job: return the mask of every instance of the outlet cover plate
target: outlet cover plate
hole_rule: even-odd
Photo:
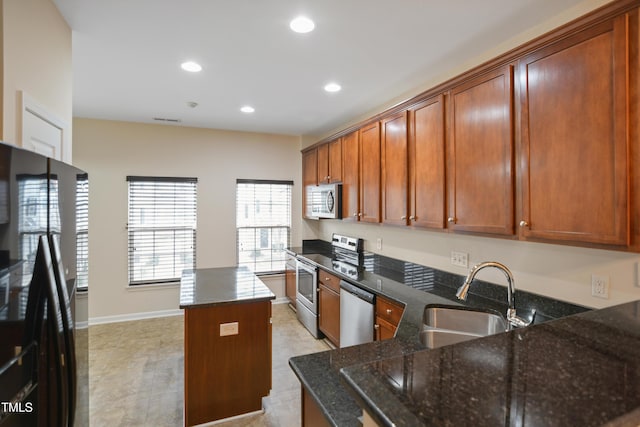
[[[457,266],[468,268],[468,253],[455,251],[451,251],[451,264]]]
[[[609,276],[600,275],[592,274],[591,276],[592,296],[598,298],[609,299]]]

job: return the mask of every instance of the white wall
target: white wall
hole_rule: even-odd
[[[235,190],[237,178],[294,180],[293,218],[300,218],[301,190],[299,186],[301,174],[300,145],[298,137],[200,129],[165,125],[143,124],[87,119],[74,119],[74,164],[88,172],[90,185],[89,220],[90,233],[89,296],[89,321],[117,320],[143,313],[155,313],[179,309],[178,287],[162,287],[127,289],[127,175],[158,176],[186,176],[198,178],[197,268],[202,268],[235,265]],[[301,244],[300,221],[295,221],[292,230],[292,244]]]
[[[2,109],[2,140],[15,145],[20,145],[21,111],[20,91],[25,92],[35,102],[68,126],[68,131],[71,132],[72,116],[72,36],[70,28],[51,0],[3,0],[2,5],[2,41],[3,61],[2,72],[3,76],[2,87],[3,96]],[[65,145],[62,159],[72,159],[71,135],[69,135],[69,144]]]
[[[466,274],[468,269],[451,265],[450,254],[452,250],[469,253],[469,268],[480,261],[498,261],[508,266],[514,274],[516,288],[586,306],[599,308],[640,299],[640,287],[635,286],[637,279],[636,266],[640,261],[640,254],[613,251],[480,237],[391,226],[362,224],[335,220],[324,220],[320,221],[304,220],[309,223],[307,231],[314,229],[315,233],[309,236],[329,240],[332,232],[365,238],[365,250],[394,258],[405,260],[462,275]],[[591,297],[591,274],[610,276],[610,299]],[[480,279],[504,285],[504,276],[495,270],[488,269],[478,274]],[[376,238],[382,238],[382,251],[376,248]]]

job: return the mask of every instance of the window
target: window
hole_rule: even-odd
[[[88,266],[89,262],[88,253],[88,217],[89,189],[88,174],[82,174],[77,176],[76,187],[76,246],[77,286],[78,290],[88,289]]]
[[[237,252],[238,266],[246,266],[255,273],[281,272],[285,270],[285,254],[284,249],[290,245],[291,213],[291,201],[292,181],[278,181],[246,180],[238,179],[237,184],[236,202]]]
[[[178,282],[182,274],[182,269],[195,269],[196,227],[196,194],[197,178],[134,177],[130,176],[127,179],[129,187],[128,253],[129,257],[129,285],[168,283]]]
[[[25,276],[31,274],[38,245],[38,240],[39,236],[47,233],[48,213],[48,181],[46,175],[17,175],[18,184],[19,212],[18,230],[20,238],[19,243],[19,247],[20,259],[25,260],[29,270],[24,272]],[[59,228],[56,230],[51,230],[59,232]]]

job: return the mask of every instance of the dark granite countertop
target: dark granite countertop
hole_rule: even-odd
[[[223,267],[205,269],[185,270],[182,275],[180,287],[180,308],[183,309],[216,305],[276,299],[271,291],[259,278],[246,267]]]
[[[526,328],[437,349],[421,351],[342,369],[341,373],[345,381],[355,392],[359,404],[369,412],[379,424],[385,426],[450,425],[597,426],[620,420],[616,425],[638,425],[640,415],[637,410],[640,405],[640,301],[584,313]]]
[[[506,302],[506,288],[484,283],[473,286],[472,290],[488,286],[489,291],[500,294],[494,299],[472,293],[464,303],[455,298],[456,287],[463,281],[450,283],[452,275],[409,263],[403,263],[400,267],[388,265],[389,259],[369,259],[368,267],[355,278],[347,277],[338,270],[334,270],[330,251],[307,247],[303,248],[290,248],[289,252],[356,284],[362,288],[402,303],[405,309],[394,339],[291,358],[289,362],[292,369],[318,405],[328,421],[335,426],[360,426],[361,403],[357,403],[340,374],[341,369],[425,351],[425,347],[419,341],[419,332],[425,305],[436,304],[461,305],[495,309],[504,315],[507,306],[498,299]],[[516,292],[516,300],[519,314],[526,318],[530,317],[531,309],[535,308],[542,315],[536,316],[535,324],[558,317],[584,311],[584,307],[561,303],[557,305],[551,300],[524,292]],[[499,288],[503,288],[505,296],[501,296]]]

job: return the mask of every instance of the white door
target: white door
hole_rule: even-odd
[[[68,126],[65,121],[61,120],[48,110],[37,102],[23,91],[21,91],[20,96],[22,103],[21,111],[22,125],[20,130],[19,140],[22,147],[35,152],[54,159],[70,162],[70,131]]]
[[[42,118],[27,109],[23,116],[23,137],[22,144],[24,148],[54,159],[61,160],[62,156],[63,130],[58,127],[54,124]]]

